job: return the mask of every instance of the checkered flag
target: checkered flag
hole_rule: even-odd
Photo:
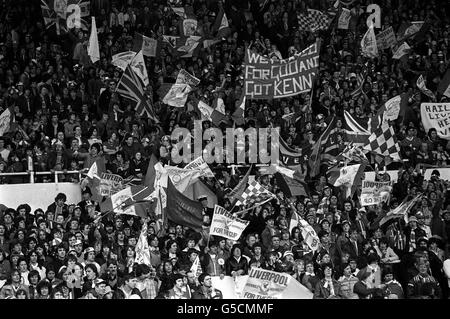
[[[373,132],[369,138],[369,142],[362,148],[374,152],[374,153],[389,157],[396,161],[401,160],[399,153],[400,153],[400,148],[392,126],[391,125],[383,124],[382,126],[373,131]]]
[[[275,197],[275,195],[263,187],[261,184],[254,180],[250,183],[246,189],[238,199],[236,203],[236,205],[245,205],[249,204],[253,205],[253,204],[261,202],[271,197]]]
[[[319,30],[327,30],[332,20],[328,16],[328,15],[318,10],[312,9],[308,9],[306,14],[299,14],[298,16],[299,30],[309,30],[313,32]]]

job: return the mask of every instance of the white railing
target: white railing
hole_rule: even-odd
[[[63,174],[77,174],[79,175],[79,179],[81,182],[81,176],[84,171],[73,170],[71,171],[47,171],[37,172],[33,171],[17,172],[10,172],[0,173],[0,177],[3,176],[25,176],[29,175],[29,183],[34,184],[34,176],[41,175],[54,175],[55,179],[54,183],[58,183],[58,175]]]

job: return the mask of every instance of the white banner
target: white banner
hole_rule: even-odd
[[[222,292],[223,299],[241,299],[242,291],[247,281],[249,275],[245,275],[241,276],[235,276],[237,277],[226,276],[221,279],[220,276],[212,276],[212,284],[213,288],[218,289]]]
[[[164,166],[159,182],[162,187],[167,187],[168,179],[170,176],[171,181],[178,191],[183,193],[189,185],[193,184],[197,181],[199,177],[204,175],[201,170],[195,169],[186,169],[170,166]]]
[[[10,130],[11,114],[11,113],[8,107],[0,116],[0,136],[1,136]]]
[[[143,35],[142,44],[142,52],[144,56],[156,57],[157,40]]]
[[[393,121],[397,119],[399,115],[401,102],[401,97],[402,96],[398,95],[394,97],[385,102],[385,105],[386,109],[383,114],[383,123],[388,123],[388,120]]]
[[[114,55],[113,54],[111,63],[115,66],[120,68],[124,71],[129,63],[130,63],[136,54],[136,52],[132,51],[125,51],[127,52],[122,52]]]
[[[184,169],[198,169],[204,171],[206,177],[214,177],[214,175],[210,168],[203,158],[202,156],[201,156],[197,158],[184,167]]]
[[[132,69],[139,77],[143,82],[145,86],[149,86],[149,82],[148,75],[143,56],[142,50],[141,49],[134,57],[130,63],[130,65]]]
[[[375,205],[388,200],[392,189],[392,182],[378,182],[371,180],[363,180],[362,183],[361,193],[360,200],[362,206]]]
[[[245,229],[248,225],[250,221],[243,220],[239,218],[235,217],[224,208],[218,205],[215,205],[214,212],[210,228],[210,235],[215,235],[223,237],[234,240],[238,240]]]
[[[349,28],[349,24],[351,17],[351,11],[345,8],[342,8],[342,12],[338,20],[338,29],[343,29],[347,30]]]
[[[184,19],[183,22],[183,31],[185,36],[192,36],[196,33],[197,27],[197,20],[193,19]]]
[[[397,49],[393,48],[393,59],[399,59],[409,52],[411,48],[410,47],[406,42],[403,42]]]
[[[181,69],[178,74],[177,76],[176,83],[179,84],[187,84],[193,87],[197,86],[200,82],[200,79],[199,79],[192,75],[184,69]]]
[[[421,103],[421,114],[422,122],[424,127],[427,132],[432,128],[435,128],[439,137],[450,141],[450,103]]]
[[[245,299],[312,299],[313,295],[309,290],[288,274],[271,271],[260,268],[250,268],[248,278],[242,292],[242,298]]]
[[[395,47],[396,41],[396,35],[391,25],[389,28],[387,28],[381,32],[376,36],[377,44],[379,49],[382,50]]]

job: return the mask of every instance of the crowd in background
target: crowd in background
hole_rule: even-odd
[[[101,157],[108,172],[132,179],[144,179],[151,154],[157,153],[164,164],[171,164],[170,152],[176,142],[169,136],[176,127],[193,128],[193,121],[199,118],[191,106],[197,98],[211,105],[219,96],[224,101],[226,115],[232,117],[243,88],[242,64],[247,46],[267,57],[286,58],[321,38],[320,71],[311,92],[288,98],[269,100],[247,100],[243,127],[279,127],[286,144],[306,155],[303,170],[306,176],[308,154],[334,115],[342,121],[344,109],[362,122],[372,117],[384,102],[401,93],[410,94],[406,114],[394,126],[404,161],[394,168],[399,169],[398,182],[394,184],[389,204],[361,208],[357,195],[344,201],[340,190],[329,185],[323,172],[319,176],[307,177],[310,195],[286,198],[271,176],[252,172],[260,183],[276,194],[277,198],[247,213],[243,218],[251,221],[239,242],[217,237],[205,242],[200,234],[179,225],[170,225],[163,234],[155,232],[155,220],[119,215],[98,220],[93,217],[99,209],[89,189],[83,191],[81,203],[67,203],[65,194],[58,194],[54,202],[33,212],[28,204],[0,209],[0,298],[145,298],[221,298],[221,292],[211,286],[210,276],[244,276],[252,266],[290,274],[320,298],[449,298],[450,184],[434,172],[430,181],[424,180],[422,165],[440,167],[450,163],[450,144],[437,136],[435,130],[424,131],[420,115],[420,103],[430,100],[416,88],[417,77],[422,74],[430,90],[435,92],[449,65],[450,11],[446,1],[414,1],[388,0],[376,1],[382,9],[382,25],[398,29],[403,22],[430,21],[425,41],[413,46],[406,60],[394,60],[389,50],[382,51],[377,59],[366,59],[361,54],[361,39],[367,29],[365,7],[373,1],[347,1],[352,14],[349,29],[314,32],[299,29],[297,14],[311,8],[324,11],[336,1],[246,1],[226,0],[223,5],[232,32],[227,38],[199,52],[191,58],[179,58],[163,47],[156,58],[145,57],[150,84],[145,90],[160,123],[137,115],[128,101],[114,91],[123,71],[111,64],[112,55],[132,49],[135,32],[159,39],[164,35],[179,35],[179,18],[165,0],[119,1],[91,0],[91,15],[96,17],[101,58],[93,65],[87,56],[88,30],[73,29],[60,35],[45,26],[39,1],[3,0],[0,4],[0,113],[9,108],[15,115],[10,132],[0,138],[0,172],[76,171],[89,168],[97,156]],[[165,105],[157,91],[162,83],[175,82],[177,72],[183,68],[201,80],[182,109]],[[246,168],[233,170],[222,164],[212,164],[215,177],[204,180],[217,194],[219,204],[230,210],[231,204],[226,195],[246,173]],[[218,0],[181,1],[183,5],[192,5],[199,24],[197,32],[204,37],[210,36],[220,4]],[[377,218],[418,193],[424,196],[410,211],[408,224],[399,219],[379,227]],[[314,252],[304,243],[299,227],[289,228],[290,218],[296,212],[313,226],[320,239],[320,249]],[[135,248],[143,222],[147,224],[152,265],[135,264]],[[365,67],[369,70],[363,89],[364,94],[355,98],[350,94],[357,86],[357,77]],[[29,177],[0,175],[0,184],[25,183]],[[77,174],[64,174],[59,181],[80,182]],[[36,182],[53,182],[53,175],[36,177]],[[198,256],[201,266],[197,274],[190,269]],[[282,116],[300,112],[300,118]],[[204,130],[213,124],[203,121]],[[206,217],[203,225],[207,229],[210,222]],[[449,102],[444,95],[439,101]]]

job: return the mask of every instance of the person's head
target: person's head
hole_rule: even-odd
[[[181,289],[184,285],[184,276],[180,274],[175,274],[174,278],[175,286],[176,287],[179,289]]]
[[[307,260],[305,264],[305,268],[306,272],[310,273],[314,273],[314,262],[311,260]]]
[[[171,273],[173,270],[173,265],[171,261],[170,260],[166,260],[163,265],[163,271],[166,273]]]
[[[331,277],[333,273],[333,268],[331,263],[327,262],[322,265],[322,270],[325,277],[326,278],[331,278]]]
[[[388,283],[394,279],[394,275],[392,267],[390,265],[386,265],[383,269],[382,274],[383,272],[383,278],[384,282]]]
[[[416,240],[417,248],[417,250],[422,251],[426,251],[428,248],[428,242],[427,238],[423,237],[421,237]]]
[[[89,280],[95,280],[98,276],[98,271],[95,265],[93,264],[87,264],[85,267],[86,278]]]
[[[20,289],[17,290],[15,294],[16,299],[28,299],[28,295],[25,289],[20,288]]]
[[[51,284],[47,281],[45,280],[41,280],[38,284],[36,288],[37,291],[40,296],[44,296],[45,297],[50,295],[51,293],[52,288]]]
[[[211,288],[212,286],[212,280],[211,276],[207,273],[202,273],[198,278],[199,283],[205,287],[207,288]]]
[[[237,258],[241,257],[241,246],[237,244],[233,245],[233,246],[231,250],[231,255]]]
[[[427,275],[428,271],[428,266],[427,262],[421,260],[417,262],[416,263],[416,267],[419,272],[419,274],[423,275]]]

